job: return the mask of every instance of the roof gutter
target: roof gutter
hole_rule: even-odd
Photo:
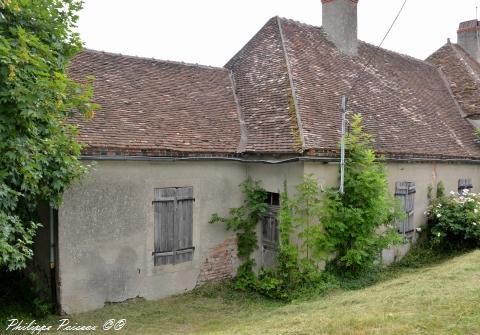
[[[302,156],[284,159],[274,160],[276,159],[253,159],[233,157],[164,157],[142,156],[105,156],[83,155],[79,158],[82,160],[107,161],[154,161],[165,162],[188,161],[228,161],[244,163],[269,164],[270,165],[283,164],[302,161],[338,164],[340,163],[340,159],[335,157],[308,157]],[[449,163],[480,164],[480,159],[451,159],[429,158],[385,158],[384,161],[388,163]]]

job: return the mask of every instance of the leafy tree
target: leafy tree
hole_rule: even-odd
[[[358,114],[353,116],[351,130],[346,137],[346,147],[347,153],[346,160],[344,194],[340,194],[337,189],[329,189],[324,200],[321,216],[322,231],[316,236],[316,248],[319,253],[336,253],[335,265],[345,273],[354,274],[371,266],[378,257],[382,249],[400,241],[399,235],[394,231],[395,220],[401,217],[401,212],[388,190],[388,186],[384,164],[377,160],[370,135],[362,130],[362,117]]]
[[[90,102],[92,92],[90,82],[83,85],[75,83],[67,77],[68,61],[81,49],[81,42],[74,30],[82,4],[80,0],[0,0],[0,265],[12,270],[23,268],[32,254],[32,240],[39,226],[36,222],[35,210],[40,201],[46,201],[57,207],[60,203],[62,192],[86,171],[79,161],[81,146],[76,140],[77,130],[65,121],[75,111],[91,117],[96,106]]]

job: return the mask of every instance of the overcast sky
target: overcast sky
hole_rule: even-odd
[[[223,66],[266,22],[270,18],[276,15],[321,27],[321,0],[133,0],[85,0],[84,8],[80,14],[79,29],[82,38],[87,48],[125,54],[217,66]],[[480,6],[480,0],[408,0],[406,7],[383,47],[392,50],[423,59],[445,44],[449,36],[456,43],[456,31],[461,21],[476,19],[476,6]],[[359,39],[377,45],[381,40],[402,4],[404,0],[359,0]]]

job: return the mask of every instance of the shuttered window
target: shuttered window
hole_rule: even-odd
[[[460,194],[466,189],[470,192],[473,187],[473,185],[471,179],[459,179],[458,182],[458,193],[460,193]]]
[[[273,267],[274,265],[278,247],[279,240],[278,221],[277,217],[279,209],[280,201],[279,193],[268,192],[266,202],[269,206],[268,207],[268,211],[262,217],[262,266],[265,268]]]
[[[410,239],[413,237],[414,227],[414,207],[415,199],[416,187],[414,182],[397,182],[395,189],[395,197],[400,200],[401,205],[406,215],[404,219],[398,222],[398,232],[403,235],[408,239]]]
[[[176,264],[192,260],[194,250],[192,238],[193,228],[193,187],[183,187],[181,188],[158,188],[154,190],[154,199],[153,203],[154,207],[154,251],[153,253],[155,266],[169,264]]]

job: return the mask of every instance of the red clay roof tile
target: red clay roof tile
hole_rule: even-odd
[[[90,122],[81,117],[74,118],[72,122],[79,125],[81,141],[88,145],[87,151],[101,148],[120,153],[193,152],[220,153],[236,153],[240,142],[240,129],[239,116],[233,93],[229,70],[225,69],[148,59],[94,51],[84,50],[75,57],[70,67],[70,75],[73,79],[81,81],[88,75],[96,76],[94,87],[94,101],[102,105]]]
[[[341,95],[349,95],[349,111],[363,114],[367,131],[374,135],[376,149],[387,156],[411,158],[480,158],[480,148],[475,142],[474,129],[461,114],[460,107],[467,113],[477,113],[480,99],[476,78],[464,70],[472,68],[475,75],[480,74],[480,66],[457,46],[445,46],[428,60],[440,66],[441,72],[432,64],[392,52],[361,42],[358,55],[353,57],[344,55],[330,42],[322,29],[285,19],[272,18],[223,69],[138,58],[86,50],[75,58],[71,67],[71,76],[78,81],[90,74],[96,75],[95,100],[103,106],[91,122],[75,117],[72,122],[79,124],[81,140],[91,148],[103,148],[115,152],[132,154],[139,152],[156,155],[200,154],[229,155],[243,153],[304,153],[327,156],[337,156],[340,124],[339,104]],[[457,54],[462,54],[463,62],[459,62]]]

